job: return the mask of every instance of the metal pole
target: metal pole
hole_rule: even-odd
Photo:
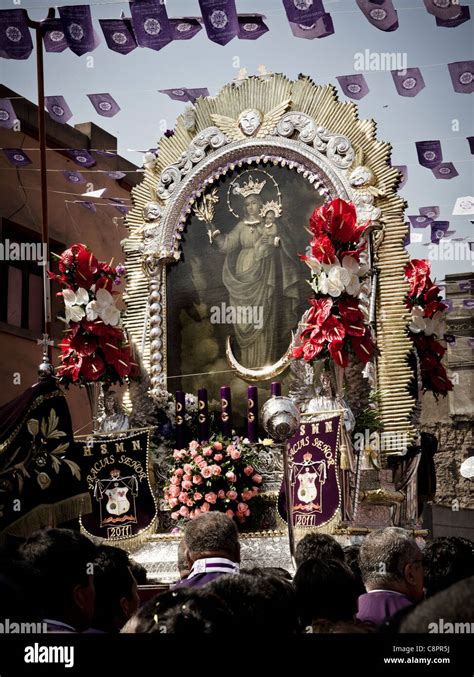
[[[283,457],[284,477],[286,507],[289,544],[291,558],[293,566],[296,571],[295,546],[293,515],[293,503],[291,493],[291,483],[290,479],[291,475],[289,465],[287,441],[285,440],[282,444]]]

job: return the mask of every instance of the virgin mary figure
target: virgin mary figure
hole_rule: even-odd
[[[229,304],[237,309],[247,309],[239,315],[246,320],[234,325],[235,335],[240,351],[240,363],[247,368],[256,368],[272,364],[280,358],[280,344],[288,343],[290,333],[297,323],[297,308],[299,299],[298,284],[298,263],[294,246],[285,225],[275,222],[280,216],[280,205],[274,201],[265,204],[261,194],[266,182],[254,180],[250,174],[247,182],[240,185],[234,183],[234,195],[240,196],[242,217],[230,233],[217,235],[215,242],[220,251],[226,254],[222,272],[223,282],[229,294]],[[264,219],[270,210],[271,219]]]

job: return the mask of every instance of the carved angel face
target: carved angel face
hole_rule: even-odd
[[[161,216],[162,210],[161,206],[155,202],[149,202],[145,207],[143,211],[143,215],[145,220],[149,222],[157,220]]]
[[[366,166],[360,165],[355,168],[351,173],[349,179],[352,186],[359,187],[365,185],[369,185],[372,183],[374,176],[372,171]]]
[[[262,117],[260,112],[255,109],[248,109],[241,113],[238,119],[239,126],[243,133],[249,136],[253,135],[261,125],[262,121]]]

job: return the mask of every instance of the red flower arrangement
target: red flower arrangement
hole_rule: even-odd
[[[453,383],[449,378],[441,361],[446,350],[439,340],[444,338],[445,328],[445,318],[447,306],[442,301],[439,287],[433,283],[430,277],[430,263],[426,260],[412,259],[405,268],[405,276],[409,283],[409,291],[406,301],[407,308],[411,309],[411,321],[408,327],[408,334],[413,343],[418,356],[420,366],[422,387],[424,391],[431,391],[435,397],[440,395],[446,396],[447,392],[453,389]]]
[[[293,351],[293,358],[309,361],[331,357],[340,367],[347,367],[350,352],[364,364],[370,360],[375,350],[371,331],[367,318],[359,304],[359,297],[363,289],[363,280],[367,275],[365,242],[361,244],[361,238],[369,222],[358,224],[355,205],[338,198],[328,204],[315,209],[310,218],[309,227],[312,237],[308,253],[299,257],[305,261],[312,271],[311,286],[316,295],[309,300],[310,308],[303,318],[303,330],[298,337],[299,343]]]
[[[192,519],[205,512],[217,510],[225,513],[243,523],[250,515],[250,505],[253,499],[258,493],[263,478],[255,470],[256,455],[249,446],[235,444],[228,440],[216,441],[202,444],[193,439],[187,449],[173,451],[174,465],[169,481],[164,490],[165,499],[172,511],[171,518],[175,520],[184,519]]]
[[[62,296],[65,304],[65,321],[68,326],[67,334],[60,344],[61,350],[61,363],[56,372],[62,384],[76,383],[83,384],[93,381],[99,381],[106,384],[121,383],[125,377],[132,378],[137,374],[137,365],[133,362],[130,348],[126,343],[123,329],[119,326],[120,312],[115,305],[113,286],[121,283],[121,279],[125,272],[124,266],[120,264],[115,267],[97,259],[83,244],[74,244],[59,257],[59,274],[48,272],[49,276],[64,288],[57,296]]]

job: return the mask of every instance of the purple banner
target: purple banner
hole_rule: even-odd
[[[235,4],[235,0],[198,0],[207,34],[210,40],[220,45],[224,45],[231,41],[239,32],[239,23]]]
[[[304,23],[306,24],[290,22],[290,27],[294,36],[300,38],[308,39],[323,38],[334,34],[334,28],[332,18],[329,13],[324,13],[313,23]]]
[[[99,19],[99,23],[105,38],[108,47],[113,51],[125,55],[136,49],[137,43],[133,31],[131,19],[127,18],[110,20],[108,19]]]
[[[459,62],[448,63],[448,67],[453,86],[455,92],[469,94],[474,92],[474,61],[463,61]]]
[[[474,299],[464,299],[463,302],[463,307],[470,309],[474,308]]]
[[[66,155],[77,164],[84,167],[89,168],[95,165],[97,163],[87,150],[70,149],[65,151]]]
[[[442,162],[443,158],[441,148],[441,144],[439,140],[432,140],[430,141],[422,141],[416,142],[416,146],[419,164],[427,168],[431,168],[435,167]]]
[[[339,468],[338,452],[340,417],[335,416],[324,420],[301,424],[298,433],[288,440],[288,450],[290,473],[290,484],[292,488],[293,523],[295,527],[321,527],[333,518],[341,504],[341,497],[337,473]],[[287,521],[286,509],[281,510],[284,504],[284,483],[283,483],[279,499],[280,515]]]
[[[454,166],[452,162],[445,162],[447,163],[442,163],[437,166],[432,168],[432,171],[436,179],[451,179],[457,177],[458,173]]]
[[[13,128],[17,119],[14,109],[9,99],[0,99],[0,127],[12,129]]]
[[[65,178],[69,183],[78,184],[82,184],[86,183],[86,179],[82,176],[80,172],[66,171],[61,172]]]
[[[89,94],[87,95],[95,109],[98,114],[102,116],[109,117],[114,117],[121,109],[117,103],[110,94],[106,93],[101,93],[97,94]]]
[[[425,228],[433,223],[433,219],[427,217],[423,215],[408,215],[412,228]]]
[[[438,243],[440,239],[445,237],[445,236],[448,231],[449,225],[449,221],[434,221],[431,225],[431,241],[434,243]]]
[[[31,164],[31,160],[27,155],[22,149],[18,149],[4,148],[3,151],[5,155],[10,163],[17,167],[23,167],[27,166]]]
[[[355,100],[360,100],[369,93],[369,89],[363,74],[355,74],[354,75],[340,76],[336,76],[343,92],[346,96]]]
[[[66,6],[58,8],[59,13],[67,43],[72,52],[79,56],[83,55],[94,50],[99,45],[99,40],[94,32],[91,15],[91,11],[89,5],[77,5],[75,6]]]
[[[426,216],[431,219],[435,219],[439,217],[440,211],[439,207],[437,206],[428,206],[430,207],[425,207],[419,208],[419,211],[421,215]]]
[[[172,41],[172,33],[166,10],[166,6],[158,0],[139,0],[141,1],[130,2],[133,29],[137,42],[140,47],[146,47],[158,51],[160,50]]]
[[[254,14],[252,15],[238,15],[239,28],[238,39],[255,40],[270,30],[264,21],[265,16],[258,14]]]
[[[426,8],[429,13],[440,19],[448,20],[453,19],[458,15],[460,10],[459,3],[453,2],[450,0],[423,0]]]
[[[43,32],[43,39],[45,50],[46,52],[59,53],[64,51],[68,46],[62,24],[61,19],[48,19],[42,22]]]
[[[307,25],[315,23],[325,12],[322,0],[283,0],[283,3],[289,23],[303,24]]]
[[[161,93],[165,94],[174,100],[185,102],[189,102],[194,103],[198,97],[202,97],[209,96],[209,92],[207,88],[197,88],[193,89],[189,88],[176,88],[172,89],[157,90]]]
[[[409,68],[402,73],[402,71],[391,71],[395,86],[399,95],[407,97],[415,97],[421,90],[425,88],[425,84],[421,72],[419,68]]]
[[[126,173],[121,171],[110,171],[112,172],[107,172],[106,175],[110,178],[114,180],[119,180],[125,177],[126,175]]]
[[[470,10],[468,6],[458,6],[458,14],[454,18],[450,19],[443,19],[436,17],[436,25],[439,27],[456,27],[462,24],[470,19]]]
[[[45,99],[45,107],[52,119],[61,124],[65,124],[72,118],[72,113],[63,96],[47,96]]]
[[[199,32],[202,30],[202,26],[200,22],[197,18],[175,18],[169,20],[171,28],[173,40],[188,40],[194,37]]]
[[[393,7],[392,0],[375,0],[372,2],[369,0],[357,0],[357,4],[370,23],[375,27],[385,32],[390,32],[395,30],[399,27],[397,11]]]
[[[401,179],[399,184],[397,190],[400,190],[405,186],[408,179],[408,171],[407,166],[402,166],[392,165],[393,167],[399,171],[401,175]]]
[[[30,55],[33,49],[33,43],[27,23],[27,14],[25,9],[14,9],[0,11],[0,57],[15,59],[27,59]]]
[[[96,205],[94,202],[88,201],[78,201],[79,204],[84,208],[95,213],[96,213],[97,209]]]

